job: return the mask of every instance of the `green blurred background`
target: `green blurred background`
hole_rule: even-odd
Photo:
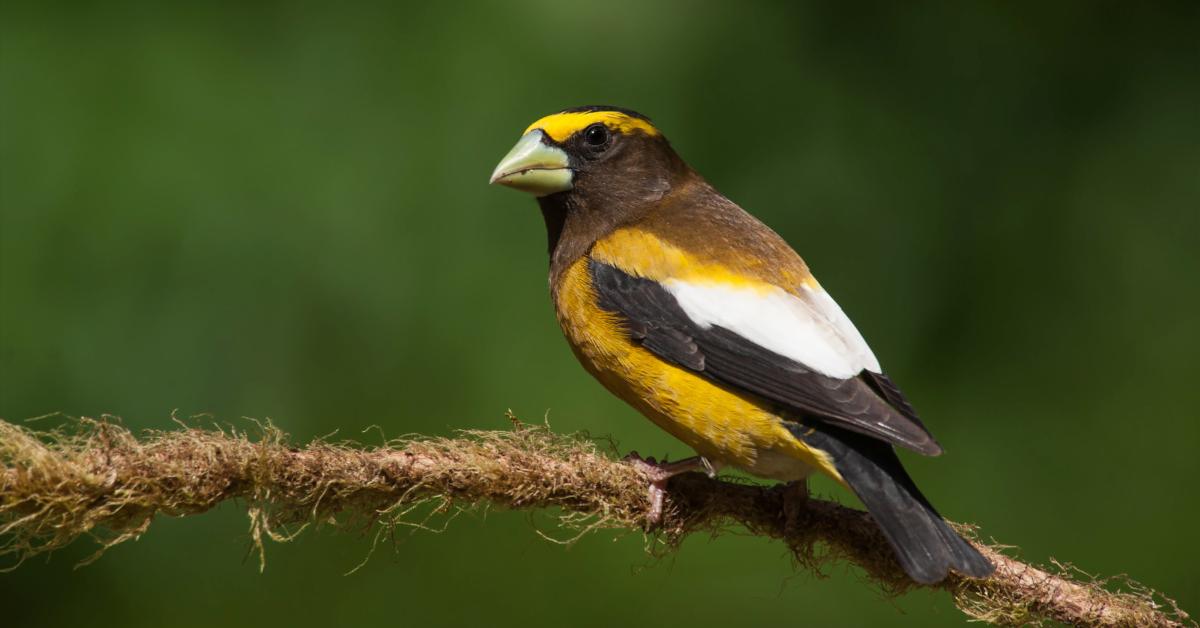
[[[576,364],[558,331],[547,296],[543,225],[530,197],[484,184],[493,166],[533,119],[566,106],[595,103],[628,106],[651,115],[693,167],[791,241],[855,321],[948,450],[939,460],[905,457],[918,481],[949,518],[973,521],[1032,560],[1064,559],[1097,574],[1128,573],[1200,612],[1196,537],[1200,388],[1196,383],[1200,297],[1200,14],[1195,3],[1089,3],[900,5],[496,2],[311,6],[247,3],[104,5],[5,2],[0,14],[0,416],[14,421],[50,412],[121,415],[130,428],[172,428],[168,415],[206,412],[243,427],[242,417],[268,417],[301,441],[331,433],[378,443],[373,424],[390,436],[506,426],[506,408],[565,432],[586,429],[649,455],[689,453],[596,385]],[[891,602],[840,565],[825,580],[796,576],[781,545],[750,537],[693,538],[667,560],[649,559],[639,535],[595,534],[566,549],[540,539],[533,528],[553,530],[549,516],[497,511],[458,518],[444,533],[406,536],[348,577],[370,547],[370,536],[320,531],[269,549],[266,573],[249,557],[245,512],[229,504],[203,516],[159,520],[141,540],[120,546],[86,569],[71,568],[94,548],[85,541],[0,578],[0,600],[7,626],[520,625],[766,625],[959,624],[947,595],[919,592]],[[827,482],[813,489],[849,500]]]

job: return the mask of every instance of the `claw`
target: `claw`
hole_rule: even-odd
[[[719,470],[716,465],[706,458],[702,457],[698,457],[703,467],[704,473],[711,479],[715,479]]]
[[[662,524],[663,507],[667,483],[673,476],[692,471],[701,471],[713,478],[716,474],[716,466],[706,459],[698,456],[671,463],[666,461],[659,463],[653,458],[643,458],[634,450],[623,459],[649,479],[648,491],[649,509],[647,513],[648,526],[652,528]]]

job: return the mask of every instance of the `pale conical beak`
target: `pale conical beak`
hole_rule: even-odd
[[[495,169],[488,183],[502,185],[531,193],[539,197],[572,189],[573,172],[569,167],[569,158],[566,152],[559,148],[545,143],[543,133],[539,128],[525,134],[501,161]]]

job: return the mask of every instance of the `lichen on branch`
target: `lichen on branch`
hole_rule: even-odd
[[[224,501],[237,500],[247,505],[252,541],[262,557],[264,539],[289,540],[311,523],[389,528],[410,522],[414,507],[434,500],[438,511],[483,503],[513,509],[559,508],[563,525],[582,533],[598,528],[641,530],[671,549],[693,531],[716,533],[736,526],[786,543],[800,567],[817,572],[839,559],[855,564],[886,592],[897,595],[918,586],[906,577],[869,514],[828,501],[811,498],[791,485],[764,486],[688,473],[671,480],[666,511],[660,522],[648,530],[646,481],[635,468],[616,460],[592,438],[554,434],[546,427],[514,423],[509,431],[464,431],[454,438],[408,437],[375,448],[319,440],[297,448],[271,424],[257,424],[253,432],[217,427],[151,431],[138,437],[114,421],[83,418],[53,430],[36,431],[0,420],[0,556],[12,570],[28,557],[66,546],[85,534],[98,540],[99,548],[88,563],[109,547],[145,534],[157,514],[180,516],[202,513]],[[1173,601],[1130,580],[1099,582],[1060,565],[1052,570],[1024,564],[993,546],[973,541],[997,566],[996,574],[982,581],[952,576],[940,585],[968,617],[996,624],[1022,624],[1055,621],[1084,626],[1196,626]]]

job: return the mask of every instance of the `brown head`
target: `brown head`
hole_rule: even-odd
[[[694,175],[662,135],[645,116],[629,110],[606,106],[588,106],[569,109],[541,118],[528,127],[522,137],[495,169],[490,182],[532,193],[537,197],[546,222],[553,266],[571,261],[584,253],[591,244],[620,226],[631,224],[644,217],[668,193]]]

